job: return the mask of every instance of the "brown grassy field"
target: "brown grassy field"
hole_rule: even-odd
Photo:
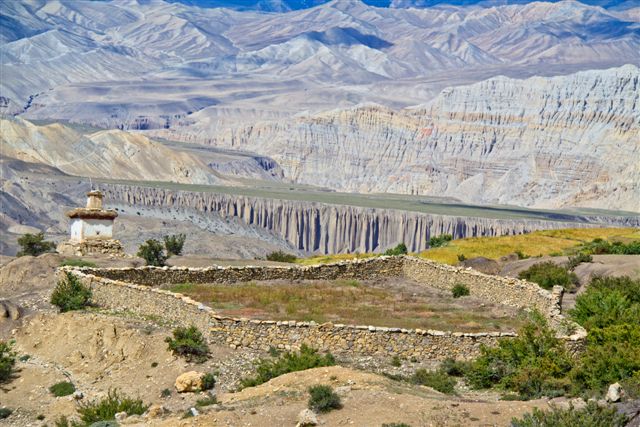
[[[330,322],[347,324],[460,331],[466,332],[515,330],[522,323],[516,309],[486,303],[471,296],[455,299],[449,293],[400,279],[383,283],[364,283],[353,280],[321,281],[309,281],[300,283],[280,282],[252,282],[232,285],[194,284],[182,284],[171,287],[172,291],[182,293],[210,306],[220,313],[228,316],[278,320],[314,321],[318,323]]]

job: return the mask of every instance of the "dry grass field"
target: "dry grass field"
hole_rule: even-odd
[[[531,233],[511,236],[466,238],[453,240],[443,247],[429,249],[416,255],[443,263],[454,265],[458,263],[458,255],[463,255],[467,258],[482,257],[495,259],[518,252],[529,257],[570,254],[572,250],[581,244],[599,238],[610,241],[621,241],[627,243],[634,240],[640,240],[640,228],[578,228],[571,229],[535,231]],[[343,260],[367,258],[375,256],[378,254],[338,254],[334,255],[322,255],[301,259],[296,262],[306,265],[329,263]]]
[[[521,323],[521,317],[516,309],[487,302],[470,296],[454,299],[450,292],[428,287],[405,279],[396,278],[382,282],[368,283],[352,280],[289,282],[252,282],[230,285],[206,284],[182,284],[174,286],[170,290],[187,295],[212,307],[221,314],[236,317],[279,320],[314,321],[318,323],[330,322],[347,324],[460,331],[467,332],[490,331],[515,331]]]

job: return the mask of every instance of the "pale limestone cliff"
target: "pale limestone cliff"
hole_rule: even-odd
[[[446,233],[455,237],[488,236],[519,234],[541,229],[553,229],[608,224],[634,226],[640,226],[640,217],[630,218],[616,217],[574,217],[575,221],[552,221],[528,219],[500,219],[435,215],[404,211],[327,204],[310,202],[248,197],[214,193],[202,193],[118,185],[102,185],[107,199],[129,206],[184,210],[241,220],[247,224],[264,228],[289,242],[293,247],[303,251],[319,253],[368,252],[380,251],[404,241],[411,252],[428,248],[428,238]]]
[[[202,141],[217,146],[249,150],[270,156],[280,164],[286,176],[298,182],[325,186],[342,191],[369,192],[389,192],[456,197],[467,202],[513,204],[534,207],[578,206],[640,211],[640,69],[629,64],[621,68],[591,71],[550,78],[537,77],[521,80],[499,77],[468,86],[461,86],[446,90],[428,104],[401,111],[370,105],[284,120],[258,122],[247,125],[209,128],[198,125],[158,132],[173,138]]]

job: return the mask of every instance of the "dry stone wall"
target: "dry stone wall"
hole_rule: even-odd
[[[496,345],[497,340],[517,336],[509,332],[472,333],[380,327],[368,325],[319,324],[310,322],[261,320],[220,316],[214,310],[188,297],[158,288],[163,285],[188,282],[193,283],[229,284],[253,280],[300,280],[373,279],[377,277],[391,277],[406,276],[435,287],[448,288],[457,283],[466,283],[473,292],[491,301],[523,308],[537,308],[557,327],[564,321],[559,310],[561,292],[547,292],[526,281],[498,277],[409,257],[381,257],[318,266],[276,267],[231,267],[191,268],[169,267],[117,268],[107,269],[62,267],[58,273],[71,272],[92,289],[94,302],[104,308],[131,312],[137,315],[185,326],[192,325],[209,332],[209,340],[218,344],[264,350],[272,346],[284,349],[298,349],[303,343],[338,354],[347,353],[366,355],[395,355],[440,360],[447,358],[470,359],[478,356],[481,345]],[[586,333],[578,326],[574,335],[563,337],[572,351],[579,351]]]

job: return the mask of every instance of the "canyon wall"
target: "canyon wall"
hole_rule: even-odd
[[[631,64],[620,68],[584,72],[558,77],[536,77],[524,80],[497,77],[471,85],[446,89],[427,104],[399,111],[376,105],[364,105],[312,115],[301,114],[291,119],[248,123],[225,127],[217,121],[210,124],[196,123],[174,129],[158,130],[155,134],[187,141],[198,141],[221,147],[252,151],[272,157],[282,168],[286,176],[296,182],[324,186],[341,191],[368,193],[384,192],[455,197],[466,202],[485,204],[507,204],[544,208],[575,206],[625,210],[640,212],[640,69]]]
[[[377,252],[404,242],[410,251],[419,251],[427,248],[430,237],[449,233],[455,238],[520,234],[543,229],[571,228],[606,224],[636,226],[640,225],[640,218],[606,217],[599,218],[575,217],[575,221],[554,221],[531,219],[502,219],[435,215],[407,211],[365,208],[355,206],[335,205],[312,202],[250,197],[216,193],[176,191],[159,188],[106,184],[100,186],[109,202],[127,205],[160,209],[170,208],[205,214],[214,214],[226,218],[234,218],[250,225],[264,228],[287,241],[295,248],[303,251],[326,254],[332,253]]]

